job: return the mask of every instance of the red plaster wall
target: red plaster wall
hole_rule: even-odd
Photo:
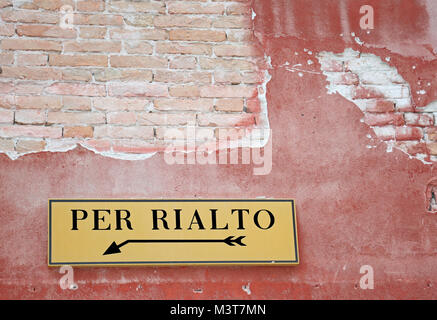
[[[371,150],[366,147],[371,128],[361,121],[362,113],[356,106],[339,95],[328,95],[324,75],[309,73],[302,78],[280,66],[297,51],[302,54],[308,49],[315,53],[322,51],[342,52],[347,47],[384,57],[390,54],[392,63],[412,87],[423,75],[436,77],[435,54],[428,48],[435,48],[437,36],[432,28],[434,6],[431,2],[406,0],[395,6],[398,1],[364,1],[278,0],[272,1],[254,0],[256,31],[273,66],[269,71],[272,77],[266,89],[273,148],[273,170],[268,176],[254,176],[250,165],[187,165],[167,166],[161,153],[143,161],[126,161],[107,158],[81,148],[64,153],[42,153],[26,155],[14,161],[0,154],[0,240],[0,298],[50,299],[55,298],[101,299],[110,298],[133,299],[344,299],[434,299],[437,293],[437,216],[427,211],[426,193],[427,185],[435,176],[435,164],[427,165],[396,149],[387,154],[383,141]],[[128,268],[76,268],[74,275],[79,288],[75,290],[62,290],[58,282],[61,276],[58,269],[50,269],[46,266],[47,246],[47,198],[254,198],[259,196],[296,199],[301,265],[294,267],[172,267]],[[375,29],[370,35],[364,35],[358,27],[360,2],[373,5],[377,14]],[[361,265],[371,265],[375,273],[375,290],[362,290],[359,285]],[[355,32],[367,44],[360,46],[351,39],[336,36],[344,31],[341,19],[349,19],[351,32]],[[435,82],[429,97],[429,102],[435,100]],[[242,287],[250,284],[250,296]],[[402,51],[404,43],[410,50]],[[411,65],[420,66],[412,72]]]

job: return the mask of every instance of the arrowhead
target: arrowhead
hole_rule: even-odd
[[[236,243],[240,245],[241,246],[245,246],[247,245],[243,243],[242,240],[243,238],[244,240],[245,236],[241,236],[237,238],[233,241]]]
[[[227,238],[223,240],[226,244],[230,246],[234,246],[233,242],[234,240],[233,241],[233,236],[231,236],[227,237]]]
[[[112,242],[111,244],[103,254],[104,255],[114,254],[117,253],[121,253],[121,252],[118,245],[117,246],[116,242]]]

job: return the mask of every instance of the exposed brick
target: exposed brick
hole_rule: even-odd
[[[1,25],[0,26],[0,36],[13,36],[15,33],[15,26],[12,24],[3,24]]]
[[[178,86],[174,86],[169,88],[169,92],[170,96],[177,97],[199,97],[200,95],[200,89],[198,86],[190,85],[180,85]]]
[[[422,129],[414,127],[397,127],[396,130],[395,139],[399,141],[415,140],[419,140],[422,139],[423,135]]]
[[[9,78],[21,79],[32,80],[62,80],[62,74],[61,70],[56,69],[52,68],[42,67],[23,67],[7,66],[3,66],[2,69],[3,72],[0,75],[0,77]]]
[[[195,57],[189,56],[177,56],[179,57],[174,57],[170,62],[170,68],[173,69],[195,69],[197,65],[197,62]]]
[[[177,83],[184,83],[193,82],[203,84],[208,84],[212,82],[212,78],[211,73],[207,72],[198,72],[182,71],[178,71],[156,70],[154,76],[154,80],[158,82],[163,82],[168,83],[166,82]]]
[[[52,96],[16,96],[15,102],[17,109],[38,109],[57,110],[61,108],[62,104],[60,97]]]
[[[15,125],[11,126],[4,126],[0,127],[0,137],[26,137],[47,138],[58,138],[62,137],[62,128],[60,127],[31,126],[29,125]]]
[[[114,69],[106,69],[96,70],[94,73],[94,77],[96,81],[104,81],[102,82],[108,81],[121,80],[125,81],[130,80],[143,81],[147,81],[151,82],[153,78],[153,73],[151,70],[131,69]]]
[[[242,71],[249,70],[253,71],[256,70],[256,66],[253,62],[245,60],[235,60],[215,58],[207,58],[201,57],[199,59],[199,63],[202,69],[208,69],[231,70],[233,71],[238,70]]]
[[[366,100],[366,104],[365,111],[373,113],[383,113],[394,112],[395,110],[395,105],[392,101],[384,100]]]
[[[142,140],[114,140],[112,148],[113,152],[120,153],[143,154],[153,153],[155,152],[162,151],[166,148],[162,146],[153,142],[149,142]]]
[[[72,66],[76,67],[81,66],[87,66],[106,67],[108,64],[108,57],[104,55],[73,55],[53,54],[49,54],[49,64],[52,66]]]
[[[91,98],[86,97],[70,96],[63,96],[62,99],[62,108],[65,110],[90,111],[91,109]]]
[[[64,42],[64,51],[67,52],[108,52],[113,53],[121,51],[121,41],[103,41],[91,40],[89,41],[68,41]]]
[[[256,87],[246,86],[205,86],[200,89],[200,96],[203,97],[231,98],[245,97],[248,98],[254,97],[257,93]]]
[[[44,110],[19,110],[15,112],[15,123],[22,124],[44,124],[45,122],[46,115]]]
[[[404,124],[405,124],[405,122],[402,114],[388,113],[386,114],[365,114],[365,118],[364,119],[365,123],[369,125],[370,126],[378,126],[393,125],[400,126]]]
[[[169,35],[169,40],[195,41],[218,42],[226,41],[226,34],[224,31],[206,30],[191,30],[177,29],[175,30],[170,30]]]
[[[75,68],[69,68],[67,69],[62,69],[62,75],[61,79],[63,80],[82,81],[87,82],[92,81],[92,74],[90,70]]]
[[[158,42],[156,45],[156,52],[163,54],[184,54],[207,55],[211,55],[212,51],[212,46],[208,44],[196,43],[189,43],[169,42],[171,43],[163,42]]]
[[[107,114],[107,122],[108,124],[129,125],[134,125],[136,122],[137,117],[135,112],[111,112]]]
[[[37,8],[48,10],[57,11],[64,5],[69,5],[73,7],[74,7],[74,0],[33,0],[33,4],[37,6]]]
[[[168,95],[168,89],[167,85],[151,83],[152,84],[146,83],[136,83],[130,82],[128,83],[113,83],[109,84],[108,89],[109,95],[112,96],[137,97],[160,97]]]
[[[210,28],[212,23],[211,19],[203,17],[197,17],[181,15],[182,16],[174,15],[164,15],[160,16],[156,16],[153,21],[153,23],[156,27],[161,28],[185,27],[200,28]]]
[[[89,96],[106,96],[106,91],[105,86],[101,85],[93,84],[66,83],[55,83],[48,87],[44,92],[51,94],[66,95]]]
[[[137,118],[138,124],[142,125],[155,126],[176,126],[181,125],[194,124],[196,120],[196,115],[187,113],[181,114],[167,113],[150,112],[146,113],[138,113]]]
[[[108,10],[118,12],[133,12],[156,13],[165,13],[165,3],[160,1],[143,1],[121,0],[112,0],[109,4]]]
[[[257,53],[256,48],[252,45],[247,44],[249,45],[218,45],[214,47],[214,51],[215,55],[220,57],[223,56],[228,56],[233,57],[231,56],[240,57],[254,56],[258,54]]]
[[[212,111],[214,103],[212,99],[154,99],[154,106],[157,110],[168,111],[172,110],[179,111],[204,111],[202,112]]]
[[[153,26],[153,15],[139,14],[136,14],[132,15],[124,15],[124,17],[126,24],[133,26],[142,27],[149,27]]]
[[[426,131],[427,135],[429,140],[433,141],[437,141],[437,127],[430,127],[432,128],[427,128]]]
[[[47,65],[48,57],[46,54],[17,54],[17,63],[18,65],[27,66],[42,66]]]
[[[122,40],[166,40],[168,37],[167,31],[158,29],[148,29],[134,30],[130,30],[119,28],[121,29],[111,29],[110,34],[111,39]]]
[[[83,0],[77,2],[77,10],[80,12],[96,12],[103,11],[105,8],[105,1],[103,0]]]
[[[255,124],[255,119],[254,115],[250,114],[246,114],[200,114],[198,117],[198,121],[200,126],[206,126],[229,127],[240,127],[238,126],[244,127],[251,126]]]
[[[63,136],[67,138],[89,138],[93,137],[93,127],[87,126],[75,126],[73,127],[64,127],[63,132]]]
[[[0,123],[5,124],[3,123],[12,124],[14,121],[14,112],[10,110],[0,110]]]
[[[125,41],[124,44],[125,49],[127,53],[132,54],[152,54],[153,52],[153,47],[149,42],[143,41]]]
[[[218,99],[215,104],[215,109],[218,111],[239,112],[243,111],[244,105],[244,100],[242,99]]]
[[[78,124],[76,125],[85,124],[101,124],[105,123],[106,119],[104,114],[97,112],[48,112],[47,117],[47,123],[54,124]]]
[[[32,152],[38,152],[44,150],[46,146],[46,142],[43,140],[23,140],[19,139],[16,144],[16,151],[21,153]]]
[[[111,67],[120,68],[168,68],[168,59],[159,57],[149,56],[111,56],[110,61]]]
[[[97,110],[106,111],[124,111],[122,110],[131,111],[139,111],[144,110],[151,104],[149,101],[142,99],[130,99],[122,98],[107,97],[103,98],[94,98],[93,101],[94,108]]]
[[[74,24],[77,25],[91,25],[98,26],[96,25],[105,26],[122,26],[124,21],[123,16],[119,15],[105,14],[100,14],[94,13],[92,14],[75,14],[74,17]]]
[[[144,139],[149,140],[154,138],[154,131],[153,127],[141,126],[132,126],[128,127],[118,126],[105,126],[103,127],[95,127],[95,131],[94,134],[96,138],[103,138],[105,137],[119,139],[127,138],[132,139]]]
[[[14,55],[11,53],[0,53],[0,65],[12,65],[14,62]]]
[[[1,49],[6,50],[20,50],[43,51],[62,51],[62,46],[61,42],[57,41],[50,40],[28,39],[3,39],[1,42]]]
[[[64,29],[59,26],[53,26],[37,25],[31,24],[33,25],[19,25],[16,27],[16,31],[19,36],[38,37],[61,38],[76,38],[77,35],[75,29]]]
[[[405,113],[405,120],[407,125],[417,126],[422,127],[426,127],[433,126],[434,124],[434,115],[432,114],[425,114],[409,113]]]
[[[107,27],[93,26],[83,26],[79,28],[79,37],[85,39],[104,39],[106,35],[107,31]]]
[[[247,29],[251,27],[252,27],[252,21],[250,17],[251,16],[223,16],[221,17],[217,17],[213,23],[213,27],[216,28],[222,28],[229,29],[233,28],[240,29]]]
[[[167,3],[168,12],[174,14],[217,14],[222,15],[225,9],[223,4],[207,3],[203,3],[187,1],[173,1]]]
[[[0,82],[0,92],[1,94],[10,93],[13,91],[14,91],[14,84],[11,82]]]
[[[16,10],[12,9],[7,9],[0,11],[0,15],[3,21],[10,22],[44,24],[55,24],[59,23],[59,14],[55,13],[43,12],[38,11],[22,10]]]
[[[14,140],[10,139],[6,139],[0,138],[0,152],[13,152],[15,149],[15,144]]]

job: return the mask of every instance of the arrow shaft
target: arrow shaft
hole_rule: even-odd
[[[119,244],[118,247],[120,248],[125,245],[129,243],[215,243],[220,242],[222,243],[226,241],[219,239],[150,239],[148,240],[127,240]]]

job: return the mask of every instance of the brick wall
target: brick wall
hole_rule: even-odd
[[[14,158],[30,152],[68,150],[79,144],[89,149],[109,155],[146,154],[165,149],[168,129],[187,130],[187,124],[196,127],[196,141],[215,141],[219,128],[246,128],[268,127],[263,85],[268,80],[264,60],[253,36],[252,12],[247,1],[204,0],[200,1],[65,0],[0,0],[0,151]]]
[[[377,138],[387,143],[389,152],[393,147],[403,151],[411,156],[426,162],[437,161],[437,141],[436,120],[437,106],[434,102],[424,107],[415,106],[410,84],[398,73],[396,68],[390,65],[390,57],[382,58],[372,54],[358,52],[348,48],[343,53],[335,54],[331,52],[320,52],[318,56],[322,71],[327,77],[329,84],[327,88],[330,93],[338,93],[359,107],[364,115],[362,121],[372,128]],[[431,86],[431,82],[421,84],[427,89],[416,93],[419,97],[427,94]],[[377,145],[369,139],[368,149]]]

